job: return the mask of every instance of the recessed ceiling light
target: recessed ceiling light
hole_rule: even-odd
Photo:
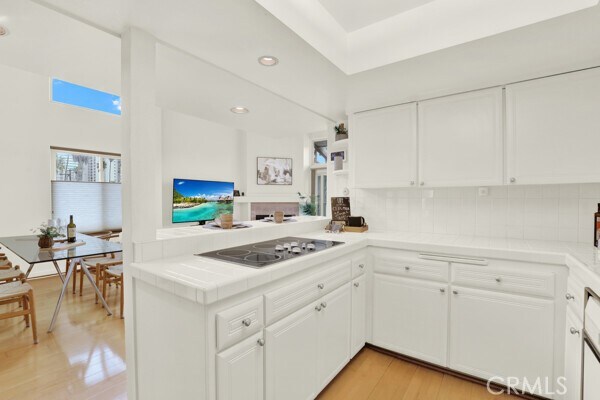
[[[4,36],[8,34],[8,30],[3,26],[0,25],[0,36]]]
[[[274,66],[278,64],[279,63],[279,59],[273,56],[265,56],[267,55],[259,57],[258,61],[261,65],[266,66]]]
[[[231,112],[237,114],[245,114],[249,112],[249,111],[246,107],[238,106],[230,109]]]

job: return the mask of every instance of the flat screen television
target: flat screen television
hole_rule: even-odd
[[[207,221],[214,220],[222,214],[233,214],[234,205],[233,200],[234,182],[228,182],[197,180],[182,179],[173,179],[173,195],[172,218],[172,223],[183,223],[196,222],[203,224]]]

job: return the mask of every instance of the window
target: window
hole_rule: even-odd
[[[314,142],[313,155],[314,153],[313,163],[319,165],[326,165],[327,161],[328,154],[327,149],[327,140],[320,140]]]
[[[116,154],[102,153],[97,153],[57,148],[51,148],[53,166],[52,170],[53,180],[58,181],[121,183],[121,160],[120,155]]]
[[[75,84],[54,78],[52,80],[52,92],[51,97],[53,101],[66,104],[118,115],[121,115],[121,100],[119,96]]]

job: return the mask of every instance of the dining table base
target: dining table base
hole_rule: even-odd
[[[69,260],[69,264],[66,276],[64,280],[56,262],[54,262],[60,277],[63,282],[63,286],[52,318],[51,323],[48,329],[48,333],[52,332],[65,294],[68,289],[68,284],[74,273],[78,263],[80,266],[82,271],[87,277],[107,312],[108,317],[112,315],[112,311],[106,302],[102,294],[91,275],[82,258],[74,258]],[[31,266],[29,267],[28,273],[30,272]]]

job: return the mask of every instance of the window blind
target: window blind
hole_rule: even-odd
[[[94,232],[108,230],[120,230],[122,226],[121,191],[121,184],[112,183],[80,182],[52,181],[52,219],[61,218],[61,225],[68,223],[69,215],[73,215],[79,232]]]

